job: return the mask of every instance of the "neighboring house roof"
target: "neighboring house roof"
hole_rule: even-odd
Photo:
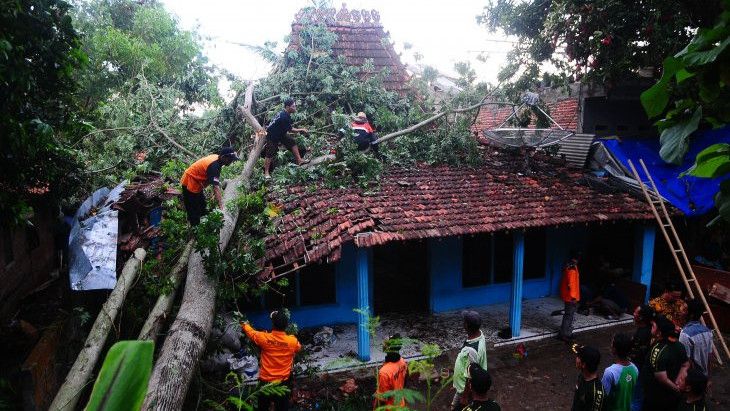
[[[383,83],[387,90],[400,92],[406,90],[409,77],[380,21],[380,14],[375,10],[348,10],[344,3],[339,11],[333,8],[329,9],[319,9],[309,8],[300,10],[295,17],[292,27],[290,47],[296,47],[299,43],[299,33],[303,24],[311,22],[325,24],[329,30],[337,34],[338,38],[333,47],[334,54],[345,57],[347,64],[354,66],[362,66],[367,59],[372,59],[376,72],[389,69],[389,74]]]
[[[278,273],[284,268],[317,261],[333,262],[339,259],[342,245],[350,241],[361,247],[369,247],[393,241],[430,238],[602,221],[645,220],[654,218],[646,203],[626,193],[601,191],[584,183],[584,173],[534,157],[530,160],[535,173],[529,175],[520,173],[524,158],[500,152],[489,154],[484,165],[477,168],[422,165],[410,170],[392,170],[384,172],[379,188],[369,193],[355,188],[339,189],[291,187],[283,194],[271,198],[283,206],[283,215],[276,221],[277,233],[266,239],[266,264]]]

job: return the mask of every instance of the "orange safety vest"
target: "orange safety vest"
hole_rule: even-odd
[[[408,371],[407,362],[402,358],[395,362],[386,362],[379,371],[378,380],[378,385],[376,394],[382,394],[391,391],[400,390],[404,388],[406,375]],[[388,405],[395,405],[394,398],[383,399],[378,395],[376,395],[376,407],[381,404]],[[401,407],[405,407],[405,401],[401,400],[400,404],[397,404]]]
[[[185,171],[180,181],[183,186],[191,193],[200,193],[208,184],[207,167],[213,162],[219,159],[218,154],[212,154],[198,160],[188,167]]]
[[[282,331],[273,330],[271,333],[254,330],[248,323],[243,323],[242,328],[246,335],[260,348],[261,356],[259,374],[259,379],[264,382],[280,382],[289,378],[292,370],[294,355],[302,348],[296,337],[288,335]]]
[[[577,266],[569,266],[564,269],[563,276],[561,280],[560,289],[561,299],[565,302],[570,302],[573,298],[576,302],[580,300],[579,275]]]

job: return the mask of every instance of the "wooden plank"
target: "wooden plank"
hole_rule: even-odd
[[[722,301],[730,305],[730,288],[724,286],[718,283],[714,283],[710,288],[709,295],[712,297]]]

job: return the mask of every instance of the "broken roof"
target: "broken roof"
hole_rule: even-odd
[[[604,190],[591,187],[582,172],[551,163],[543,155],[537,155],[531,159],[531,172],[521,172],[525,158],[501,152],[487,154],[484,166],[473,168],[421,165],[412,169],[389,170],[383,174],[379,188],[372,193],[356,188],[339,189],[290,187],[282,194],[272,196],[271,200],[281,204],[284,214],[276,220],[277,233],[266,239],[266,264],[278,274],[302,264],[319,261],[333,262],[339,259],[342,245],[353,240],[357,247],[369,247],[395,241],[431,238],[603,221],[645,220],[654,218],[647,204],[625,192]]]
[[[380,21],[380,14],[375,10],[348,10],[344,3],[339,11],[334,8],[308,8],[302,9],[298,12],[292,25],[291,42],[289,47],[296,47],[299,43],[299,33],[303,25],[308,23],[323,24],[339,37],[333,46],[334,54],[345,58],[348,65],[361,67],[367,59],[372,59],[376,72],[388,69],[389,75],[384,81],[384,85],[387,90],[400,92],[406,90],[409,77]]]

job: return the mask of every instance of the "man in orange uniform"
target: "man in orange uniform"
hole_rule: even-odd
[[[560,286],[560,292],[561,298],[564,302],[564,312],[561,327],[558,333],[558,339],[568,342],[572,340],[573,336],[573,325],[575,313],[577,309],[577,304],[580,299],[580,293],[578,263],[578,257],[573,253],[570,259],[564,268],[563,275]]]
[[[285,330],[288,324],[288,318],[284,311],[280,310],[272,312],[270,316],[272,323],[272,332],[255,331],[247,321],[241,324],[244,332],[259,348],[261,352],[259,375],[259,381],[260,385],[271,383],[280,383],[289,387],[294,357],[302,347],[295,336],[286,335]],[[281,396],[261,395],[258,402],[258,410],[269,410],[270,402],[274,403],[276,411],[288,410],[289,394]]]
[[[375,401],[375,407],[385,405],[387,409],[391,408],[396,409],[395,404],[395,399],[392,397],[385,398],[381,395],[390,391],[400,390],[404,388],[406,376],[408,371],[407,362],[401,357],[399,352],[402,347],[402,340],[399,334],[395,334],[383,343],[383,348],[386,354],[385,361],[378,374],[378,383]],[[399,402],[399,407],[405,407],[405,402],[402,398]]]
[[[187,215],[191,226],[195,226],[199,224],[201,217],[207,214],[206,200],[203,191],[206,186],[212,185],[215,198],[220,209],[223,210],[223,204],[219,178],[222,166],[226,166],[239,159],[235,151],[229,147],[225,147],[216,154],[209,155],[198,160],[188,167],[183,174],[181,181],[183,196],[183,200]]]

